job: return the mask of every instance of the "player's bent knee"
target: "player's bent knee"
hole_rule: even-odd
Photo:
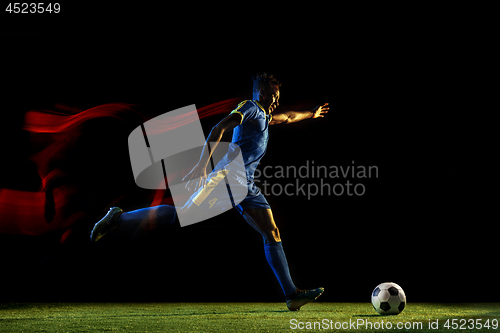
[[[277,227],[273,233],[273,238],[275,241],[276,242],[280,242],[281,240],[279,230]]]
[[[265,243],[271,243],[280,242],[281,240],[279,230],[277,227],[266,232],[265,233],[263,236],[264,236]]]

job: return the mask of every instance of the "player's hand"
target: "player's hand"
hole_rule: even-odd
[[[183,181],[187,180],[185,187],[188,191],[194,190],[195,191],[200,188],[205,187],[207,182],[206,167],[202,167],[199,163],[181,180]]]
[[[318,106],[314,109],[312,111],[313,113],[312,118],[317,118],[324,117],[324,115],[328,113],[329,109],[329,103],[325,103],[324,105]]]

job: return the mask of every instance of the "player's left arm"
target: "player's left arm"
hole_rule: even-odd
[[[292,123],[311,118],[319,118],[324,117],[324,115],[328,113],[329,109],[329,104],[325,103],[324,105],[318,106],[312,110],[304,111],[287,111],[278,113],[273,115],[270,125],[284,124],[282,123],[288,124]]]

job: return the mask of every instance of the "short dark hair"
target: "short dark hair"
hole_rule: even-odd
[[[254,75],[251,77],[253,81],[253,93],[258,93],[262,89],[268,89],[271,85],[275,85],[279,87],[282,85],[272,74],[269,74],[265,72],[261,73],[259,73]]]

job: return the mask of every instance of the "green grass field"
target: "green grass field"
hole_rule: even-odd
[[[373,309],[370,303],[338,303],[316,302],[304,306],[300,312],[289,312],[283,303],[10,303],[0,304],[0,332],[104,332],[108,331],[125,332],[255,332],[301,331],[361,331],[366,332],[391,331],[449,332],[453,331],[470,332],[499,332],[500,310],[500,303],[456,304],[414,303],[408,304],[404,312],[396,316],[380,316]],[[438,320],[438,329],[429,329],[429,323],[433,324]],[[449,328],[443,327],[448,319]],[[319,322],[313,330],[314,326],[314,322]],[[393,329],[387,329],[390,324]]]

